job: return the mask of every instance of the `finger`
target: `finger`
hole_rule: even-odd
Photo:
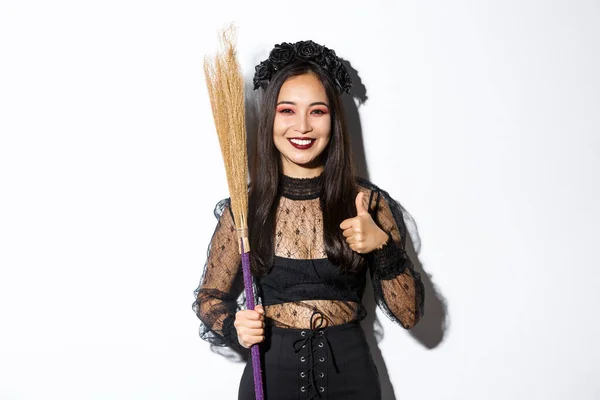
[[[356,234],[346,239],[346,241],[350,244],[356,244],[360,243],[364,241],[364,238],[362,234]]]
[[[254,320],[258,321],[262,318],[262,314],[254,310],[242,310],[238,312],[240,314],[241,318],[244,318],[250,320]]]
[[[349,229],[353,226],[354,220],[354,218],[350,218],[345,220],[340,224],[340,228],[343,230]]]
[[[362,243],[355,243],[351,245],[350,244],[350,248],[354,251],[360,254],[362,254],[363,250],[363,246]]]
[[[264,314],[264,309],[262,305],[256,305],[254,310],[259,313],[262,314]]]
[[[260,313],[255,310],[248,310],[250,311],[249,315],[249,319],[256,320],[260,320],[263,318],[263,314]]]
[[[352,243],[359,243],[363,241],[364,239],[363,234],[361,233],[356,233],[350,237],[349,237],[345,240],[351,240]]]
[[[357,215],[369,214],[368,213],[368,211],[366,203],[365,195],[363,192],[359,192],[356,198],[355,202],[357,211]]]
[[[260,321],[255,321],[247,320],[245,321],[240,321],[240,328],[255,329],[263,329],[264,327],[264,322]]]
[[[238,340],[243,347],[248,348],[249,348],[256,344],[263,342],[266,338],[263,336],[257,336],[255,337],[243,338],[239,337]]]
[[[262,329],[244,329],[239,332],[239,336],[247,340],[250,338],[255,337],[259,337],[264,335],[264,330]]]
[[[350,228],[343,231],[343,236],[347,238],[352,236],[356,233],[354,229]]]
[[[238,341],[243,347],[248,349],[252,347],[252,346],[260,343],[264,341],[265,340],[265,336],[254,336],[250,337],[238,336]]]

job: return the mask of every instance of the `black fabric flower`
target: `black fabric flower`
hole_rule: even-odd
[[[255,67],[255,73],[253,81],[254,83],[254,89],[258,89],[260,87],[264,88],[270,79],[273,74],[273,65],[269,60],[265,60]]]
[[[318,64],[329,70],[333,70],[338,62],[338,58],[334,50],[330,50],[320,54],[316,59]]]
[[[337,85],[345,92],[349,92],[352,84],[352,80],[347,70],[343,64],[339,64],[336,68],[333,74],[332,74]]]
[[[287,43],[283,43],[275,46],[273,50],[271,51],[269,56],[269,60],[273,66],[275,71],[280,69],[292,61],[296,59],[296,48],[291,44]]]
[[[255,67],[255,73],[253,81],[255,90],[261,87],[264,89],[272,79],[273,75],[286,66],[298,60],[310,61],[320,65],[336,84],[339,92],[341,93],[345,92],[349,93],[352,83],[350,76],[346,68],[336,54],[334,50],[329,49],[310,40],[305,41],[300,41],[292,44],[286,42],[276,45],[270,53],[268,58]]]
[[[298,58],[309,60],[316,58],[323,53],[323,47],[309,40],[310,41],[302,41],[297,43],[297,52]]]

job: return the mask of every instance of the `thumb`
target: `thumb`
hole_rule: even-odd
[[[356,198],[356,204],[357,214],[359,215],[368,214],[368,212],[367,207],[365,203],[364,196],[365,196],[363,192],[359,192]]]

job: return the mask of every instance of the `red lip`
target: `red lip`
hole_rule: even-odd
[[[294,147],[301,150],[305,150],[311,148],[314,143],[315,143],[316,139],[307,139],[312,141],[309,144],[305,145],[300,145],[295,143],[290,140],[292,139],[288,139],[289,143]],[[304,140],[308,140],[306,139],[301,139]]]

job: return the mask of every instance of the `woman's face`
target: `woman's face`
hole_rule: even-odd
[[[324,169],[321,155],[326,148],[330,140],[331,126],[331,117],[328,98],[321,82],[315,74],[311,73],[289,78],[281,87],[277,102],[273,131],[273,138],[275,146],[280,153],[284,174],[293,177],[313,177],[319,175]]]

